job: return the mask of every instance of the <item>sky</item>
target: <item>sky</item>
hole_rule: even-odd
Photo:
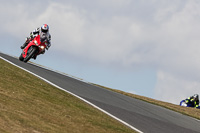
[[[0,51],[15,56],[19,56],[21,52],[20,46],[24,43],[25,39],[31,31],[45,23],[49,25],[52,38],[52,46],[44,55],[40,55],[34,62],[48,67],[83,79],[87,81],[116,89],[172,103],[177,104],[182,100],[194,94],[200,94],[200,7],[200,0],[178,0],[174,1],[160,0],[71,0],[42,0],[44,1],[36,0],[32,1],[26,0],[0,0],[1,3],[0,8]]]

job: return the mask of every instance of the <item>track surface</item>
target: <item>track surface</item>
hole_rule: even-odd
[[[0,52],[0,56],[12,62],[17,65],[22,67],[36,74],[69,91],[85,99],[113,115],[124,121],[143,132],[148,133],[200,133],[200,121],[192,118],[158,106],[154,105],[132,98],[98,87],[89,84],[72,78],[58,73],[53,71],[49,70],[27,63],[21,62],[15,58],[11,57]]]

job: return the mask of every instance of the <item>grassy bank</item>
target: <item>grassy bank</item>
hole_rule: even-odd
[[[52,86],[30,74],[0,59],[0,132],[11,133],[25,132],[30,133],[123,133],[133,133],[134,131],[108,116],[87,104],[83,102],[71,95]]]

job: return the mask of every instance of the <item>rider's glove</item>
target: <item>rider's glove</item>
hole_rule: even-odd
[[[190,101],[186,100],[185,99],[185,103],[188,103]]]
[[[33,35],[32,31],[30,34],[30,38],[34,38]]]

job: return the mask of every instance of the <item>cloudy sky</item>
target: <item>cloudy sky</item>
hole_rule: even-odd
[[[34,29],[45,23],[49,24],[52,37],[52,47],[43,55],[38,57],[35,62],[59,71],[84,79],[84,80],[113,88],[152,98],[177,104],[183,99],[196,93],[200,94],[200,0],[178,0],[174,1],[158,0],[69,0],[55,0],[44,1],[37,0],[33,1],[21,0],[17,1],[13,0],[0,0],[1,3],[0,8],[0,51],[15,56],[19,56],[21,52],[20,47],[24,42],[25,37]]]

